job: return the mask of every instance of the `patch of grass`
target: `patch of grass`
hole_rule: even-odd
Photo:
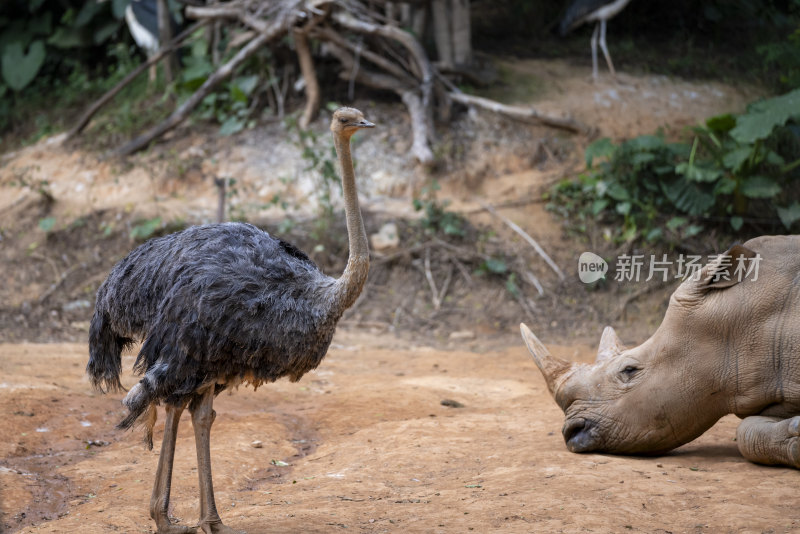
[[[534,72],[519,68],[518,64],[508,62],[498,61],[495,65],[498,77],[497,81],[489,87],[483,88],[476,88],[469,86],[464,87],[468,92],[503,103],[510,104],[530,101],[540,95],[547,89],[542,78]]]
[[[663,242],[672,245],[712,228],[737,232],[746,225],[755,233],[793,231],[800,221],[800,89],[785,95],[751,104],[747,113],[736,116],[728,114],[709,118],[703,126],[692,129],[692,136],[684,142],[667,143],[662,135],[644,135],[616,144],[607,139],[595,141],[586,150],[587,171],[576,180],[564,180],[551,190],[548,208],[570,218],[575,231],[586,232],[588,220],[602,220],[609,224],[606,237],[617,242]]]

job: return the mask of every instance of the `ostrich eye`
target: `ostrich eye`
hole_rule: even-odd
[[[344,124],[348,122],[348,119],[346,118],[341,118],[339,119],[342,124]]]

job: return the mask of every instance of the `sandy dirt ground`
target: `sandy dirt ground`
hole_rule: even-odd
[[[733,439],[738,419],[729,415],[696,441],[662,457],[624,457],[568,453],[560,434],[562,414],[550,399],[540,375],[522,346],[497,352],[439,351],[423,346],[407,346],[393,338],[341,330],[324,364],[295,384],[283,381],[259,389],[220,394],[215,404],[218,415],[212,434],[212,457],[218,508],[227,525],[250,533],[411,532],[787,532],[800,530],[798,472],[792,469],[757,466],[740,457]],[[84,533],[154,532],[147,510],[161,437],[157,429],[155,451],[144,450],[139,433],[113,430],[123,412],[119,395],[95,395],[83,375],[87,348],[81,344],[0,345],[0,434],[0,487],[2,491],[2,523],[8,532]],[[173,488],[173,515],[187,525],[196,519],[199,507],[194,443],[189,416],[184,416],[179,433]],[[587,346],[555,347],[554,355],[589,362],[593,351]],[[132,354],[123,359],[124,369],[131,369]],[[136,379],[126,372],[124,383],[131,386]]]

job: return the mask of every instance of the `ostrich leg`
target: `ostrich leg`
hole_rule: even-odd
[[[606,44],[606,20],[602,20],[600,23],[600,36],[599,41],[600,47],[603,52],[612,77],[616,80],[616,75],[612,60]]]
[[[215,385],[213,383],[195,397],[190,406],[196,442],[200,496],[200,520],[198,526],[206,534],[239,534],[238,532],[224,525],[217,511],[214,496],[210,458],[210,430],[216,416],[213,405]]]
[[[178,424],[185,406],[174,406],[167,404],[165,408],[166,412],[166,418],[164,431],[154,487],[150,503],[150,516],[156,522],[158,534],[186,534],[195,532],[194,528],[171,524],[168,514],[174,453]]]

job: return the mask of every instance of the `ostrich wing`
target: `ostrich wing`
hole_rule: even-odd
[[[291,245],[276,239],[249,224],[197,227],[205,239],[198,247],[191,235],[182,237],[194,247],[181,247],[178,261],[168,267],[170,281],[137,359],[136,369],[152,377],[151,383],[162,384],[160,397],[174,403],[208,381],[248,380],[256,384],[288,375],[295,379],[317,365],[326,352],[333,330],[330,314],[330,296],[335,280],[323,274],[307,256]]]

